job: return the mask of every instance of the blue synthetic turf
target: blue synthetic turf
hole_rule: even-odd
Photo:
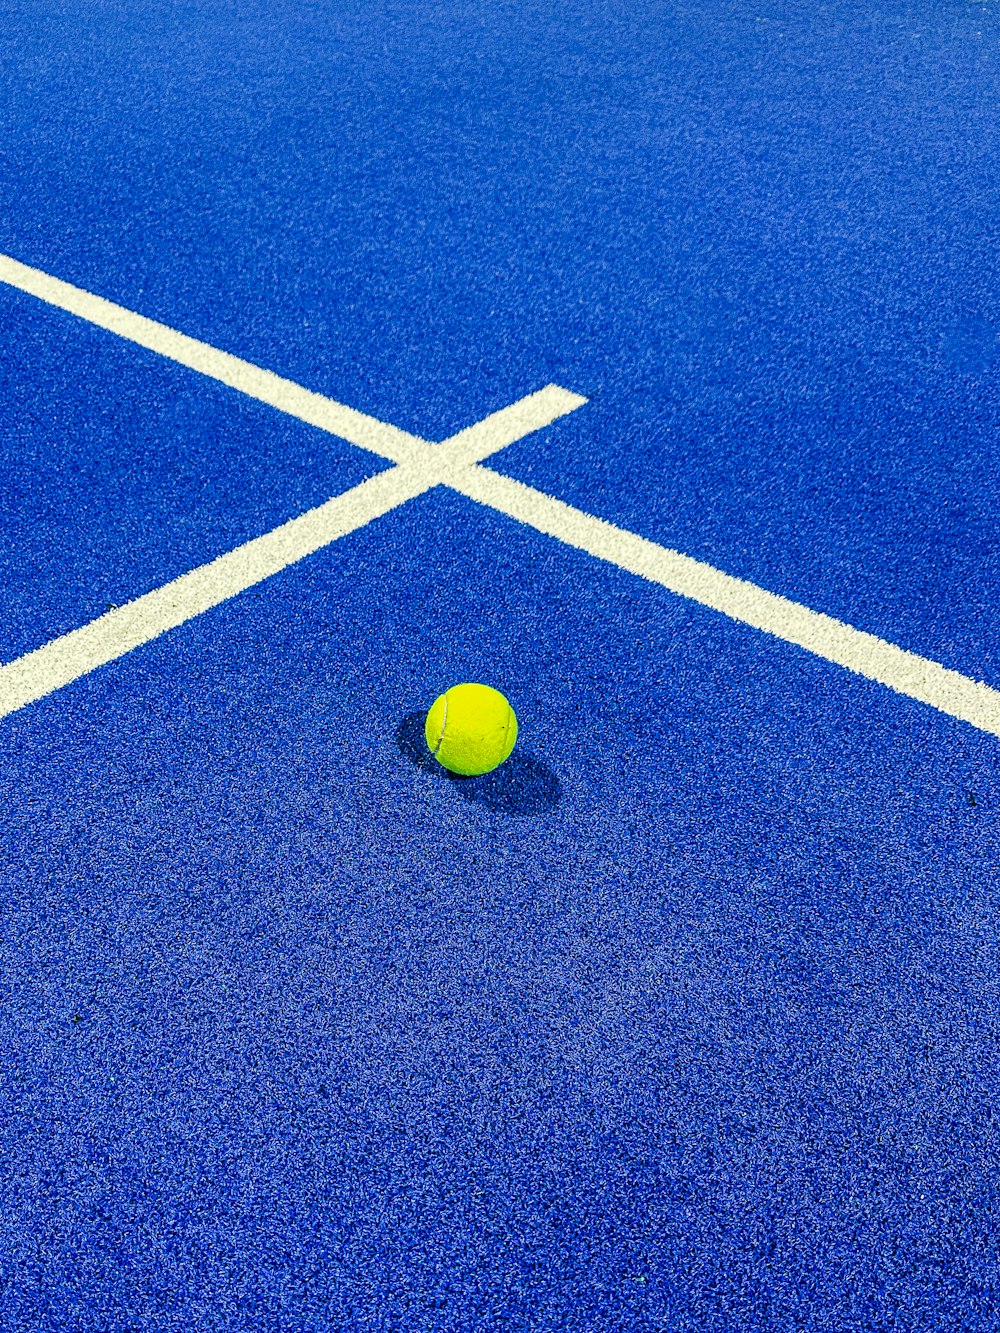
[[[0,724],[0,1331],[15,1333],[240,1330],[523,1333],[953,1333],[1000,1329],[1000,993],[997,740],[438,491]],[[997,434],[1000,426],[1000,15],[994,3],[628,5],[114,4],[53,8],[33,2],[0,9],[0,251],[430,439],[439,439],[551,381],[590,397],[587,406],[508,450],[492,464],[590,511],[1000,686]],[[0,660],[8,659],[346,489],[383,465],[369,455],[0,286]],[[478,676],[506,690],[522,723],[516,758],[496,774],[463,784],[426,764],[416,722],[442,687]]]
[[[4,1294],[12,1327],[59,1327],[552,1328],[734,1327],[738,1313],[782,1327],[949,1327],[997,1275],[990,1244],[994,1213],[997,854],[995,741],[839,673],[442,496],[344,543],[7,724],[3,799],[8,1163],[5,1246],[23,1285]],[[394,743],[402,717],[487,659],[521,710],[526,757],[558,776],[562,799],[528,816],[466,797],[455,782],[420,769]]]

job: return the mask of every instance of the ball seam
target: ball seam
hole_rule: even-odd
[[[432,755],[436,758],[443,742],[447,723],[448,703],[447,691],[443,697],[443,707],[439,734],[435,745],[432,750]]]

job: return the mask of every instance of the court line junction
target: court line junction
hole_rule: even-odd
[[[436,444],[420,438],[1,254],[0,282],[195,371],[392,463],[390,468],[280,526],[0,667],[0,718],[12,714],[259,583],[313,553],[440,485],[552,538],[938,710],[1000,737],[1000,691],[859,629],[609,523],[484,466],[484,461],[519,439],[548,426],[588,402],[584,397],[551,383]]]

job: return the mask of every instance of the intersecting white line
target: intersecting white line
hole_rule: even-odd
[[[547,535],[741,622],[988,732],[1000,737],[1000,691],[865,632],[601,520],[488,468],[476,466],[449,480],[449,484],[461,493]]]
[[[230,598],[439,484],[569,545],[992,734],[1000,737],[1000,692],[933,661],[617,527],[480,465],[490,455],[584,404],[587,399],[551,384],[435,445],[0,254],[0,281],[393,462],[394,466],[320,506],[0,668],[0,718],[18,710]]]
[[[426,442],[249,363],[6,256],[0,254],[0,281],[10,286],[224,384],[244,394],[396,463],[411,460]]]
[[[396,465],[302,515],[24,655],[0,669],[0,717],[8,715],[231,598],[439,484],[463,465],[463,459],[500,448],[530,431],[540,428],[585,401],[552,385],[496,413],[442,445],[434,446],[423,443],[417,461]]]

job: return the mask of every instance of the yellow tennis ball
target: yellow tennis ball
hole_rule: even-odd
[[[464,776],[480,775],[493,770],[508,758],[516,742],[518,727],[514,712],[504,695],[485,684],[463,683],[454,686],[438,697],[427,714],[424,732],[428,747],[440,763],[451,772]]]

